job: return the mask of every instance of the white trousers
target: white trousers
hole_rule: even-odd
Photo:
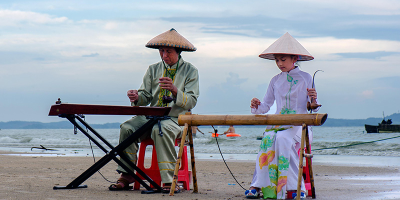
[[[276,127],[272,129],[267,129],[262,140],[256,162],[256,166],[251,185],[253,187],[261,188],[265,198],[280,199],[285,199],[287,190],[297,190],[298,172],[299,161],[298,150],[300,148],[300,144],[295,140],[297,132],[302,131],[302,126],[294,126],[285,130],[281,130],[282,127]],[[301,190],[305,191],[304,181],[302,179]]]

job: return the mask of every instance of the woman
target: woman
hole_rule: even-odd
[[[268,112],[275,101],[277,108],[276,114],[307,114],[307,102],[309,101],[317,103],[317,93],[312,87],[312,79],[311,75],[300,70],[295,64],[298,61],[303,61],[312,60],[313,58],[304,47],[287,32],[262,53],[258,57],[274,60],[281,71],[282,72],[272,78],[266,93],[262,101],[256,98],[251,99],[251,112],[254,114],[263,114]],[[258,198],[261,190],[265,198],[280,199],[285,199],[287,190],[297,190],[298,167],[299,159],[297,151],[300,147],[301,135],[302,131],[300,126],[268,126],[264,133],[260,148],[256,162],[256,167],[250,189],[245,192],[246,198]],[[301,187],[302,191],[302,198],[305,198],[304,180]],[[312,133],[309,129],[310,140],[312,139]],[[312,111],[317,111],[317,108]]]

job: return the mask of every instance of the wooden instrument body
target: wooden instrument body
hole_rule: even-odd
[[[79,104],[58,104],[52,105],[49,112],[49,116],[58,116],[61,114],[81,114],[104,115],[140,115],[159,116],[163,116],[168,115],[171,109],[170,107],[156,107],[134,106],[128,106],[106,105],[101,105]]]

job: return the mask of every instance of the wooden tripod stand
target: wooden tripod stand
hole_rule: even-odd
[[[185,115],[179,115],[178,122],[179,126],[184,126],[180,147],[171,188],[175,188],[177,180],[178,172],[184,145],[186,139],[186,135],[188,135],[191,155],[191,159],[194,193],[198,192],[194,154],[193,139],[192,137],[191,126],[212,125],[289,125],[302,126],[301,152],[300,156],[298,185],[297,190],[297,199],[300,200],[300,189],[303,165],[303,157],[305,157],[311,161],[310,149],[307,147],[307,153],[304,153],[304,142],[309,147],[308,130],[308,125],[317,126],[321,125],[326,121],[328,114],[304,114],[282,115],[278,114],[256,115],[196,115],[189,113]],[[309,168],[310,170],[311,182],[313,194],[313,199],[315,197],[314,181],[311,164]],[[170,196],[174,196],[174,189],[170,189]]]

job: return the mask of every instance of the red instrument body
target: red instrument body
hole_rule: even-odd
[[[168,115],[171,109],[170,107],[156,107],[134,106],[128,106],[106,105],[101,105],[79,104],[58,104],[52,105],[49,112],[49,116],[57,116],[61,114],[82,114],[105,115],[142,115],[159,116],[163,116]]]

